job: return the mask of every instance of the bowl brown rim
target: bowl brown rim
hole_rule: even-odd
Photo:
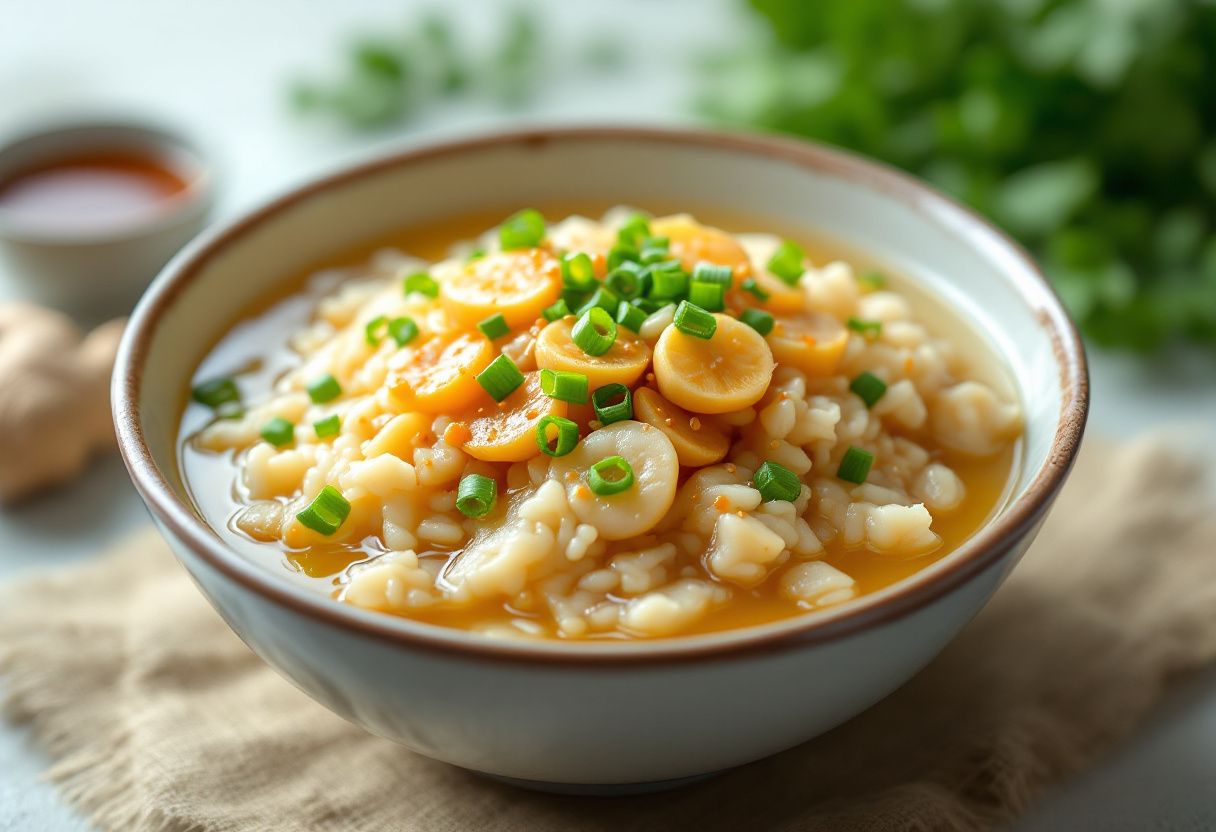
[[[845,151],[810,142],[756,134],[694,128],[578,126],[511,130],[387,152],[307,182],[200,236],[165,267],[134,311],[120,347],[113,380],[113,410],[120,450],[135,485],[154,517],[211,567],[251,591],[293,611],[391,644],[478,658],[522,662],[558,662],[589,667],[754,656],[838,639],[905,617],[943,597],[995,565],[1040,522],[1063,483],[1078,451],[1088,413],[1088,373],[1083,345],[1078,332],[1042,271],[1019,244],[974,212],[903,172]],[[1030,280],[1015,278],[1015,288],[1034,312],[1051,343],[1060,374],[1061,407],[1048,456],[1024,493],[944,561],[902,580],[892,587],[833,609],[739,630],[634,643],[511,642],[354,608],[279,579],[226,547],[185,502],[178,498],[148,447],[138,415],[142,377],[151,335],[160,319],[205,262],[259,223],[329,188],[391,168],[502,146],[542,147],[550,143],[606,140],[689,145],[764,156],[822,172],[894,198],[959,234],[991,260],[1013,259]]]

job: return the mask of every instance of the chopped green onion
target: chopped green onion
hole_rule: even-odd
[[[858,484],[864,484],[874,460],[874,455],[870,452],[861,449],[851,445],[844,454],[837,471],[837,477],[842,480]]]
[[[791,286],[796,285],[799,279],[805,271],[804,267],[805,253],[801,247],[792,241],[787,240],[782,242],[767,264],[767,269],[775,275]]]
[[[618,243],[609,250],[607,257],[607,266],[610,271],[619,268],[622,263],[629,262],[638,262],[639,258],[638,250],[634,247],[622,243]]]
[[[688,291],[688,276],[676,260],[666,262],[652,265],[650,270],[651,284],[649,292],[650,297],[658,299],[673,299],[683,297]]]
[[[546,228],[543,216],[537,211],[533,209],[524,209],[509,217],[499,229],[499,238],[501,247],[505,251],[537,247],[544,239]]]
[[[592,395],[591,400],[597,419],[604,425],[633,418],[633,409],[631,393],[628,387],[619,383],[612,383],[598,388]]]
[[[764,290],[754,278],[748,277],[741,284],[741,288],[751,294],[762,302],[767,301],[771,296],[768,292]]]
[[[582,290],[590,290],[595,284],[595,277],[593,264],[590,256],[585,253],[575,253],[567,252],[561,256],[560,266],[563,282],[565,286]]]
[[[794,502],[801,495],[801,482],[795,473],[780,464],[768,461],[758,467],[753,477],[754,486],[761,493],[763,502],[780,501]]]
[[[598,307],[609,313],[614,313],[621,300],[611,290],[603,286],[595,290],[579,309],[577,309],[575,314],[581,314],[594,307]]]
[[[860,374],[853,379],[849,389],[862,399],[867,408],[871,408],[885,393],[887,389],[887,384],[874,374],[867,371]]]
[[[589,379],[585,374],[569,371],[557,371],[549,369],[540,369],[540,381],[542,392],[550,398],[577,404],[586,404],[588,400]]]
[[[566,303],[568,309],[575,310],[581,308],[590,294],[589,292],[569,287],[565,287],[562,291],[560,299]],[[570,314],[575,314],[571,310]]]
[[[293,423],[281,417],[274,417],[263,425],[260,431],[262,438],[276,447],[283,447],[293,442],[295,427]]]
[[[458,484],[456,505],[459,511],[470,518],[480,518],[489,513],[494,507],[497,494],[497,483],[494,479],[480,474],[473,473],[463,476]]]
[[[775,322],[773,315],[763,310],[755,308],[747,308],[739,315],[739,320],[751,327],[763,336],[767,336],[772,330]]]
[[[564,298],[559,298],[556,302],[542,310],[542,316],[546,320],[551,322],[572,314],[569,306]]]
[[[717,321],[710,312],[686,301],[681,301],[675,312],[673,322],[677,329],[687,335],[707,340],[711,339],[716,331]]]
[[[629,300],[630,304],[640,309],[648,315],[668,304],[665,301],[644,297]]]
[[[620,325],[636,333],[640,331],[641,324],[645,321],[647,314],[643,309],[628,302],[623,301],[619,304],[616,316],[616,322]]]
[[[487,339],[493,341],[504,336],[511,331],[504,317],[501,313],[496,313],[478,322],[477,327]]]
[[[636,249],[640,245],[641,241],[650,235],[649,221],[644,215],[635,213],[624,223],[618,231],[618,242],[629,247]]]
[[[712,312],[724,311],[725,306],[725,286],[719,283],[711,282],[703,282],[694,278],[689,287],[688,299],[690,303]]]
[[[595,356],[603,355],[611,348],[617,337],[617,327],[608,312],[598,306],[592,306],[583,312],[572,329],[571,336],[574,343],[588,355]]]
[[[692,280],[704,283],[716,283],[727,287],[731,286],[733,279],[733,271],[731,267],[702,261],[695,265],[692,276]]]
[[[885,287],[886,283],[886,276],[876,270],[870,270],[859,275],[857,279],[862,289],[866,291],[874,291]]]
[[[218,378],[201,383],[192,389],[192,398],[199,403],[215,409],[227,403],[240,401],[240,395],[239,390],[234,380],[230,378]]]
[[[400,317],[392,319],[388,323],[388,331],[391,336],[399,347],[405,346],[419,336],[419,329],[414,320],[408,317]]]
[[[366,342],[373,347],[378,345],[380,341],[379,331],[388,324],[388,320],[386,316],[380,315],[367,322],[364,330]]]
[[[436,298],[439,293],[439,285],[426,271],[418,271],[405,277],[403,287],[404,294],[418,293],[431,298]]]
[[[608,274],[605,280],[605,285],[621,298],[628,300],[632,299],[643,293],[649,276],[636,263],[626,262]]]
[[[485,249],[481,247],[476,247],[469,251],[466,257],[466,263],[471,262],[484,257],[487,253]]]
[[[327,374],[310,383],[307,387],[307,391],[310,398],[315,404],[322,404],[330,401],[341,395],[341,387],[332,374]]]
[[[639,251],[639,261],[644,264],[648,265],[664,261],[669,259],[669,255],[667,250],[663,248],[644,248]]]
[[[558,457],[563,456],[573,451],[579,440],[579,429],[577,424],[569,419],[552,415],[547,415],[538,422],[536,430],[536,442],[542,452],[550,456]],[[550,425],[557,430],[555,441],[551,446],[548,431]]]
[[[588,472],[588,485],[595,494],[602,496],[607,496],[620,493],[628,489],[634,483],[634,474],[630,463],[620,455],[612,455],[592,465]]]
[[[866,338],[872,340],[880,336],[882,328],[882,322],[877,320],[865,320],[851,315],[847,320],[847,327],[861,334]]]
[[[317,438],[326,438],[337,435],[340,431],[341,427],[341,420],[339,415],[335,414],[317,421],[313,425]]]
[[[523,375],[513,361],[506,354],[501,354],[480,373],[475,377],[478,382],[495,401],[501,402],[526,381]]]
[[[300,523],[310,529],[326,536],[334,534],[346,520],[352,507],[338,489],[331,485],[326,485],[308,506],[296,516]]]
[[[670,245],[670,238],[662,236],[647,236],[639,244],[639,249],[652,248],[660,249],[667,251]]]

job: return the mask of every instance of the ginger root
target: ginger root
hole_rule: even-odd
[[[75,477],[94,454],[115,444],[109,405],[109,382],[117,347],[125,321],[120,319],[104,323],[82,338],[80,330],[65,316],[52,310],[22,302],[0,303],[0,501],[11,501]]]

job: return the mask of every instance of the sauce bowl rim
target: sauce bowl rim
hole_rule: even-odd
[[[979,215],[909,175],[888,166],[836,148],[796,139],[713,129],[642,126],[561,126],[523,128],[394,149],[311,179],[200,235],[163,268],[133,312],[119,349],[112,384],[112,405],[119,447],[134,484],[156,519],[208,566],[262,598],[306,617],[396,646],[473,659],[531,663],[557,663],[586,668],[727,658],[742,659],[835,641],[904,618],[942,598],[1000,562],[1043,519],[1075,460],[1088,414],[1089,388],[1085,351],[1078,331],[1040,268],[1020,245]],[[542,148],[549,144],[607,141],[693,146],[775,159],[811,169],[901,202],[970,243],[988,261],[1008,264],[1001,271],[1033,312],[1051,345],[1058,371],[1061,403],[1049,452],[1025,491],[945,558],[885,588],[826,610],[809,612],[765,624],[705,634],[623,642],[510,641],[354,607],[281,579],[228,547],[176,493],[147,445],[140,419],[141,386],[151,338],[161,318],[208,260],[270,218],[324,191],[390,169],[506,146]]]

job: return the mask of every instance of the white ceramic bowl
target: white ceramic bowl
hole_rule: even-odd
[[[114,408],[121,448],[137,487],[182,563],[229,625],[268,663],[335,713],[425,755],[499,777],[581,791],[604,785],[652,787],[729,768],[786,749],[834,727],[890,693],[929,661],[984,604],[1028,547],[1073,462],[1087,414],[1087,377],[1082,346],[1059,302],[1032,261],[1005,236],[968,211],[900,173],[841,152],[805,143],[713,132],[585,128],[520,132],[393,153],[314,182],[203,236],[170,263],[138,306],[120,351],[114,382]],[[619,203],[663,203],[784,217],[790,223],[854,243],[928,285],[974,320],[1012,369],[1028,420],[1024,461],[1010,505],[961,548],[903,582],[831,609],[763,626],[710,635],[635,643],[507,643],[343,605],[294,585],[227,548],[194,511],[178,478],[174,455],[178,417],[193,368],[229,323],[284,278],[333,252],[421,220],[487,208],[575,201],[587,197]]]

